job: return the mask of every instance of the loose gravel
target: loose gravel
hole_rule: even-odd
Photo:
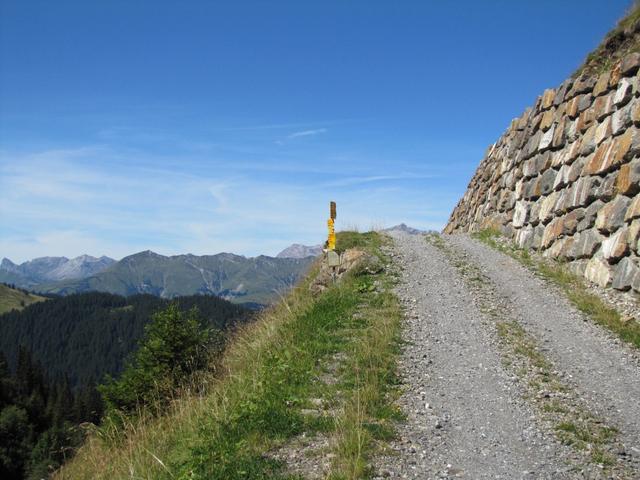
[[[466,235],[452,235],[445,239],[478,267],[483,274],[487,276],[510,306],[518,322],[543,345],[543,352],[563,374],[564,380],[571,385],[593,412],[617,428],[623,445],[619,455],[625,456],[636,471],[640,470],[640,363],[637,349],[624,343],[603,328],[593,323],[582,313],[576,310],[558,290],[533,274],[515,260]]]
[[[406,320],[403,337],[406,343],[398,371],[406,388],[398,402],[408,419],[398,426],[398,437],[390,446],[391,452],[376,459],[374,467],[379,478],[557,479],[576,478],[571,449],[557,441],[553,435],[541,427],[534,410],[524,399],[518,377],[504,367],[493,320],[480,311],[463,279],[441,250],[427,243],[423,236],[391,231],[396,247],[392,255],[401,277],[397,292],[405,308]]]

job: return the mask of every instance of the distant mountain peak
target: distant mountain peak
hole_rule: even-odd
[[[157,253],[150,250],[146,250],[135,253],[134,253],[123,258],[121,261],[126,261],[133,260],[141,258],[170,258]]]
[[[5,257],[4,257],[1,262],[0,265],[0,269],[9,269],[17,267],[17,265],[15,264],[9,259]]]
[[[413,235],[424,233],[422,230],[416,229],[412,227],[407,226],[404,222],[399,224],[382,230],[384,232],[398,231],[406,233]]]
[[[7,258],[3,259],[0,265],[0,271],[5,272],[2,276],[2,280],[26,287],[46,282],[85,278],[100,272],[115,262],[115,260],[105,256],[98,258],[84,254],[70,260],[66,257],[54,257],[48,256],[35,258],[17,265]]]
[[[286,248],[276,255],[276,258],[298,258],[296,259],[311,257],[315,257],[322,253],[322,245],[308,246],[294,243],[290,246]]]

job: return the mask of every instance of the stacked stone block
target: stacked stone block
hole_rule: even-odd
[[[567,80],[556,89],[546,90],[537,100],[533,108],[528,108],[521,117],[514,120],[501,138],[487,150],[463,197],[457,204],[445,229],[445,233],[463,232],[494,228],[513,238],[520,247],[542,251],[545,256],[568,262],[570,270],[602,286],[610,286],[616,289],[640,291],[640,54],[633,53],[620,60],[610,71],[594,76],[584,76]]]

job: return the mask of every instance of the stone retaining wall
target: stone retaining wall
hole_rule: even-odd
[[[514,239],[519,246],[544,251],[543,255],[567,261],[571,270],[602,286],[640,291],[640,55],[634,52],[617,62],[611,71],[594,76],[584,76],[566,81],[556,89],[546,90],[532,108],[528,108],[520,118],[514,120],[501,138],[489,148],[470,183],[466,192],[454,210],[444,231],[450,233],[496,228]]]

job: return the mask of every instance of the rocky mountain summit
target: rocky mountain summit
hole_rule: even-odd
[[[413,235],[424,233],[429,233],[424,231],[407,226],[405,223],[402,223],[382,230],[384,232],[390,233],[391,232],[401,232]]]
[[[85,278],[103,271],[111,265],[116,262],[114,259],[104,256],[98,258],[87,255],[82,255],[72,259],[65,257],[40,257],[17,265],[5,257],[0,264],[0,281],[11,283],[24,288],[29,288],[42,283]]]
[[[316,257],[322,253],[322,245],[308,246],[294,243],[277,254],[275,258],[295,258],[299,259],[309,257]]]

